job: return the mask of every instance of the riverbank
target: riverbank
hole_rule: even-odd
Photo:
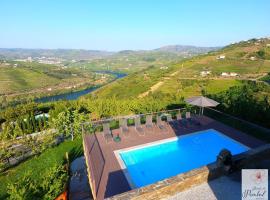
[[[47,88],[40,88],[40,92],[39,90],[35,91],[35,90],[30,91],[19,94],[15,97],[13,99],[9,99],[9,96],[0,96],[0,99],[2,103],[0,106],[3,110],[4,109],[11,106],[12,107],[21,104],[33,101],[37,103],[43,103],[56,101],[61,100],[75,100],[79,98],[79,97],[90,93],[100,88],[117,80],[126,76],[127,76],[127,74],[119,72],[109,71],[93,71],[94,73],[101,74],[106,74],[110,76],[110,78],[106,77],[94,83],[93,82],[85,83],[86,84],[80,83],[79,82],[80,86],[73,88],[75,87],[66,87],[62,89],[53,90],[48,92]]]
[[[114,78],[113,79],[108,81],[104,84],[103,84],[92,86],[82,89],[65,93],[63,93],[55,95],[47,96],[36,99],[35,98],[35,102],[39,103],[43,103],[56,101],[61,100],[75,100],[82,96],[90,93],[100,88],[101,87],[111,83],[116,80],[124,77],[128,75],[124,73],[123,73],[108,71],[94,71],[95,73],[106,74],[114,76]]]

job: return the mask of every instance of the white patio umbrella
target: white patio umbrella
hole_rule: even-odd
[[[187,103],[192,105],[199,106],[201,109],[201,114],[203,114],[204,107],[214,107],[218,105],[219,103],[213,100],[206,97],[200,96],[196,96],[198,97],[193,97],[186,99],[186,101]]]

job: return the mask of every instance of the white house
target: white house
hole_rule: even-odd
[[[28,62],[32,62],[32,57],[28,57],[27,60]]]
[[[211,71],[201,71],[200,74],[202,76],[206,76],[211,74]]]
[[[166,66],[161,66],[160,69],[161,69],[165,70],[169,68]]]
[[[239,75],[238,74],[234,72],[231,72],[230,75],[231,77],[235,77]]]
[[[253,57],[249,57],[251,58],[249,59],[253,61],[256,60],[256,57],[252,56]]]
[[[221,75],[221,76],[226,77],[234,77],[238,76],[238,74],[234,72],[228,72],[230,73],[226,72],[222,72]]]
[[[221,55],[216,58],[217,60],[221,59],[225,59],[226,56],[225,55]]]
[[[229,76],[229,73],[225,72],[223,72],[222,71],[221,76],[225,76],[225,77]]]

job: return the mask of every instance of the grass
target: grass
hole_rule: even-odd
[[[206,92],[211,94],[215,94],[226,90],[230,88],[231,87],[240,85],[241,83],[240,81],[232,79],[227,79],[223,80],[210,80],[207,86],[206,87]]]
[[[56,147],[48,149],[40,155],[32,158],[24,162],[19,165],[8,170],[0,174],[0,199],[4,199],[8,196],[7,195],[6,191],[8,183],[14,182],[15,181],[19,178],[23,176],[27,171],[31,171],[31,175],[33,179],[40,180],[44,171],[49,168],[52,167],[57,164],[59,165],[63,163],[65,160],[65,153],[69,151],[70,158],[71,160],[78,156],[82,155],[83,150],[82,147],[82,141],[80,137],[79,137],[72,141],[66,141]]]

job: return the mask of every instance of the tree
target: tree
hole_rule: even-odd
[[[20,126],[19,122],[16,122],[16,123],[13,133],[14,133],[13,137],[14,139],[19,136],[22,136],[23,134],[23,132]]]
[[[33,127],[32,126],[30,114],[28,114],[26,119],[26,123],[27,131],[28,134],[33,133]]]
[[[3,139],[9,139],[13,138],[13,130],[14,130],[13,126],[11,122],[5,122],[4,127],[3,133],[1,134]]]
[[[38,119],[38,130],[41,131],[43,130],[42,118]]]
[[[30,116],[32,127],[32,132],[36,132],[37,130],[37,123],[35,117],[33,113],[32,112]]]
[[[57,129],[59,133],[64,135],[67,136],[71,136],[72,139],[78,135],[80,135],[82,130],[81,128],[81,124],[85,121],[86,117],[84,113],[79,113],[78,110],[66,110],[68,111],[64,111],[58,114],[58,116],[52,120],[53,126]]]
[[[265,51],[263,50],[259,50],[257,53],[258,56],[263,59],[265,58]]]

